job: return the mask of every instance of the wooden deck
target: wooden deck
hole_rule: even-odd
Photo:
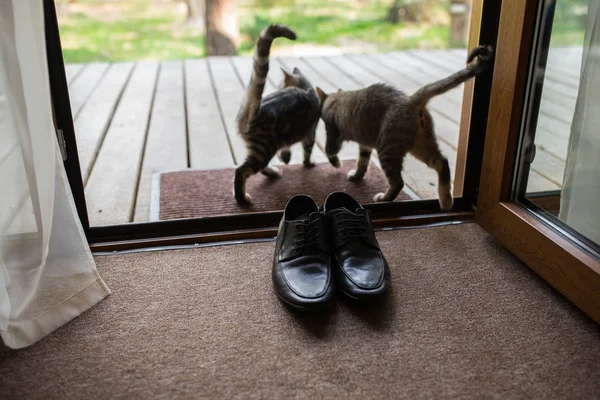
[[[69,64],[66,68],[89,215],[92,226],[148,220],[152,177],[155,172],[185,168],[208,169],[232,167],[245,157],[244,141],[236,134],[235,117],[251,72],[251,57],[218,57],[216,58],[158,62]],[[283,77],[279,66],[289,69],[299,67],[315,85],[327,91],[357,89],[378,82],[387,82],[410,93],[425,84],[443,77],[464,66],[466,55],[464,50],[445,51],[415,51],[378,54],[296,58],[286,57],[273,59],[266,92],[272,92]],[[538,149],[530,181],[530,190],[535,191],[559,189],[562,182],[570,125],[577,93],[581,49],[556,49],[551,52],[537,139]],[[461,87],[433,100],[430,104],[442,150],[447,156],[454,172],[463,92]],[[407,157],[404,175],[408,192],[416,198],[437,198],[437,179],[434,172],[412,157]],[[321,122],[318,129],[318,145],[313,152],[316,162],[324,162],[324,128]],[[341,155],[345,158],[356,158],[357,145],[345,144]],[[302,162],[301,148],[297,145],[293,150],[292,163]]]

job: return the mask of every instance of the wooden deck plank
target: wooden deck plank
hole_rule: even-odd
[[[187,146],[186,117],[184,99],[183,64],[181,61],[167,61],[162,63],[156,86],[156,91],[152,108],[137,193],[137,197],[135,205],[134,222],[141,222],[149,220],[151,197],[153,174],[160,171],[184,169],[188,167]]]
[[[232,155],[225,126],[225,122],[221,117],[218,103],[210,76],[206,59],[185,60],[185,78],[188,134],[190,167],[194,169],[214,169],[229,168],[235,165]]]
[[[566,161],[543,151],[536,151],[536,156],[530,168],[540,175],[551,181],[558,186],[561,186],[563,181]]]
[[[421,68],[432,76],[435,76],[438,80],[449,76],[465,67],[465,60],[460,61],[453,59],[449,60],[440,56],[445,52],[440,52],[420,50],[412,50],[414,51],[409,51],[404,54],[397,52],[390,53],[390,55],[396,57],[395,58],[409,56],[407,59],[412,61],[413,65],[420,65]],[[462,104],[462,100],[464,89],[464,84],[457,89],[449,91],[446,95]]]
[[[566,123],[570,124],[577,94],[577,89],[560,83],[560,79],[555,72],[554,79],[544,81],[544,88],[542,101],[543,105],[540,109],[541,114],[545,114],[552,119],[558,119]],[[448,53],[444,51],[415,51],[410,53],[430,64],[435,64],[440,57],[438,56]],[[436,63],[441,68],[445,68],[448,73],[456,71],[462,67],[462,62],[459,58],[454,57],[453,61],[442,63],[444,64]],[[548,71],[551,76],[554,73]]]
[[[576,94],[576,90],[557,83],[551,80],[546,80],[544,84],[543,101],[546,105],[541,108],[541,112],[548,115],[551,118],[558,118],[563,121],[569,123],[572,118],[572,110],[574,109]],[[455,72],[464,66],[464,60],[454,57],[450,60],[443,59],[443,55],[447,53],[446,51],[412,51],[408,53],[422,60],[433,68],[438,68],[448,74]],[[451,91],[450,94],[455,91]]]
[[[549,130],[537,127],[535,143],[538,149],[563,160],[566,160],[569,143],[569,128],[559,128],[564,129],[563,131],[557,130]]]
[[[461,60],[462,63],[466,62],[467,57],[470,50],[471,49],[461,48],[456,48],[454,49],[442,50],[438,50],[438,52],[443,52],[446,56],[447,57],[456,59]]]
[[[239,165],[245,160],[246,154],[246,147],[244,141],[237,132],[237,126],[236,119],[239,108],[244,96],[244,91],[239,81],[232,64],[228,57],[210,57],[208,61],[212,79],[216,91],[221,113],[229,140],[233,153],[235,163]]]
[[[436,66],[410,54],[404,53],[395,53],[393,54],[377,54],[376,59],[382,60],[385,66],[393,70],[403,71],[405,74],[409,74],[416,80],[418,80],[421,87],[426,84],[434,82],[447,77],[452,73],[464,68],[464,64],[453,71],[447,72]],[[464,89],[464,84],[460,85],[436,98],[445,99],[461,107]]]
[[[581,58],[571,57],[566,56],[560,53],[560,50],[550,49],[548,60],[548,69],[546,72],[547,79],[543,86],[550,86],[555,89],[558,93],[565,93],[571,97],[576,97],[577,90],[579,87],[579,75],[572,76],[564,71],[569,71],[578,70],[581,65]],[[462,66],[467,55],[466,50],[460,50],[455,50],[445,51],[439,50],[434,52],[444,57],[447,57]],[[565,68],[557,68],[555,60],[562,59],[562,66]],[[573,68],[570,62],[579,61],[574,65],[578,68]],[[560,96],[555,99],[559,100]]]
[[[543,117],[560,123],[563,125],[570,126],[572,122],[574,110],[574,106],[570,107],[569,105],[565,104],[560,105],[555,103],[552,99],[551,95],[545,94],[547,95],[542,94],[540,105],[539,118]]]
[[[112,120],[96,162],[86,186],[85,191],[91,226],[126,223],[132,220],[134,206],[141,162],[158,70],[158,64],[152,60],[137,63]]]
[[[71,107],[73,118],[76,118],[80,110],[83,106],[85,102],[95,89],[103,76],[107,70],[109,66],[107,63],[89,63],[69,88]]]
[[[532,193],[552,191],[559,190],[562,188],[553,182],[540,175],[540,174],[532,170],[531,169],[530,173],[527,186],[527,193]]]
[[[579,79],[581,71],[583,52],[583,47],[574,47],[572,48],[550,48],[549,50],[547,64],[550,65],[555,66],[564,73]]]
[[[118,63],[112,64],[107,72],[102,79],[98,87],[83,106],[74,122],[75,131],[76,135],[83,182],[86,183],[88,179],[105,135],[110,123],[118,102],[133,68],[135,63]]]
[[[555,83],[558,87],[562,87],[566,91],[577,91],[579,88],[579,79],[571,76],[566,75],[564,72],[552,66],[547,66],[545,78],[547,80]]]
[[[230,58],[238,75],[241,78],[243,87],[247,87],[250,81],[251,76],[253,69],[253,59],[249,57],[236,56]],[[263,96],[267,96],[277,90],[276,86],[270,76],[274,74],[278,69],[271,66],[267,76],[267,80],[265,86]]]
[[[85,64],[69,64],[65,65],[65,71],[68,85],[72,84],[75,79],[76,79],[78,75],[84,68]]]

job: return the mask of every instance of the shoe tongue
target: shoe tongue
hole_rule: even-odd
[[[304,214],[297,218],[296,220],[299,221],[309,222],[314,220],[318,218],[319,217],[319,213],[317,212],[310,212],[305,214]]]
[[[338,212],[348,212],[357,215],[364,215],[364,209],[360,208],[358,208],[355,210],[354,211],[349,209],[345,207],[341,207],[334,210]]]
[[[309,221],[311,213],[307,213],[302,215],[295,219],[298,221]]]

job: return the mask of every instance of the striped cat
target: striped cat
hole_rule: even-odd
[[[315,140],[315,132],[319,117],[319,99],[314,88],[298,69],[294,68],[293,73],[284,72],[283,88],[263,98],[262,97],[269,68],[269,56],[271,44],[275,38],[284,37],[290,40],[296,40],[296,33],[284,25],[273,24],[263,30],[257,42],[254,57],[253,71],[244,102],[239,111],[237,119],[239,133],[247,144],[247,158],[235,171],[234,186],[234,196],[239,205],[251,205],[251,198],[246,192],[246,181],[248,177],[258,172],[273,178],[279,177],[280,173],[277,168],[267,166],[278,151],[281,159],[287,164],[291,158],[290,146],[301,141],[303,145],[304,155],[304,166],[308,168],[312,167],[311,155]]]
[[[360,90],[334,93],[327,95],[318,87],[317,91],[322,103],[321,117],[325,123],[327,132],[326,153],[332,165],[338,167],[340,163],[337,154],[340,150],[343,141],[356,141],[359,145],[359,155],[355,170],[349,171],[348,180],[359,181],[365,176],[373,148],[377,150],[380,162],[388,181],[388,187],[385,193],[375,194],[374,202],[393,201],[403,188],[404,184],[401,174],[406,153],[410,153],[436,171],[438,175],[438,195],[441,208],[447,210],[453,207],[453,199],[451,194],[450,169],[447,159],[441,153],[437,143],[432,116],[427,109],[428,102],[434,97],[442,94],[486,70],[493,55],[493,48],[481,46],[471,51],[467,60],[468,66],[448,77],[425,86],[410,96],[385,84],[376,84]]]

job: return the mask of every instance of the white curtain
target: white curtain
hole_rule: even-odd
[[[589,4],[586,30],[583,49],[583,56],[578,96],[572,125],[562,191],[559,218],[568,225],[600,245],[600,65],[600,0],[590,0]]]
[[[0,0],[0,335],[7,346],[17,348],[29,346],[79,315],[107,296],[110,291],[98,274],[78,218],[58,148],[52,114],[46,56],[42,0]]]

